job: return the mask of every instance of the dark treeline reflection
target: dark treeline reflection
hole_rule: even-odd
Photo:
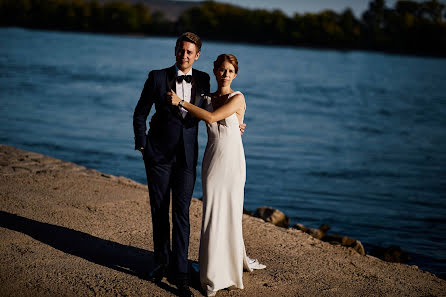
[[[423,2],[407,1],[398,1],[393,8],[387,7],[384,0],[373,0],[358,20],[349,8],[340,14],[327,9],[319,13],[294,14],[291,18],[278,10],[250,10],[227,4],[206,1],[194,7],[184,11],[176,21],[170,21],[160,12],[151,13],[150,7],[142,3],[135,3],[128,1],[49,0],[0,0],[0,25],[33,28],[112,33],[136,33],[150,35],[177,35],[185,31],[192,31],[207,39],[285,45],[354,49],[366,49],[446,56],[446,12],[445,5],[433,0]]]

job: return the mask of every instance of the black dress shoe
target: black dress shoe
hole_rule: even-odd
[[[167,266],[165,265],[158,265],[149,275],[149,277],[152,281],[157,282],[161,282],[162,278],[167,275]]]
[[[179,292],[179,296],[182,297],[194,297],[194,295],[190,290],[189,286],[185,284],[181,285],[177,285],[178,290]]]

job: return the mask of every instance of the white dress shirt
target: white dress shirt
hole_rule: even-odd
[[[179,84],[177,80],[176,83],[176,93],[180,99],[190,103],[191,101],[191,94],[192,84],[188,83],[184,80],[180,83]],[[177,76],[188,75],[192,75],[192,68],[188,73],[184,73],[175,65],[177,72]],[[187,113],[187,110],[183,108],[180,108],[181,113],[184,119]]]

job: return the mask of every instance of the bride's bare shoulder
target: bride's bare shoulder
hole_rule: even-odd
[[[238,101],[241,106],[245,106],[246,105],[245,101],[245,97],[244,97],[243,93],[242,93],[238,91],[237,91],[235,95],[231,96],[230,100],[233,100]]]

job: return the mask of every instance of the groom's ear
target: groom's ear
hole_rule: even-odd
[[[198,59],[201,53],[201,51],[199,51],[196,53],[195,60],[199,60]]]

